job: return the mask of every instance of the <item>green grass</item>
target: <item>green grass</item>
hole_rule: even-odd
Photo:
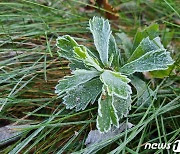
[[[92,38],[88,29],[86,29],[89,19],[96,15],[98,16],[103,15],[106,10],[101,9],[90,13],[78,11],[86,5],[88,1],[68,0],[56,0],[52,1],[48,0],[34,0],[30,1],[26,0],[7,1],[4,1],[0,3],[0,103],[0,127],[9,124],[19,125],[22,124],[32,124],[26,128],[19,139],[4,147],[0,147],[0,153],[76,153],[105,153],[109,152],[114,153],[172,153],[172,150],[144,150],[144,145],[147,141],[153,143],[158,142],[162,143],[167,142],[172,142],[179,139],[180,129],[180,106],[179,67],[180,57],[178,51],[180,47],[179,42],[179,10],[178,1],[170,0],[155,0],[153,4],[151,1],[135,1],[134,9],[129,9],[119,10],[119,21],[111,21],[112,27],[114,32],[126,32],[131,39],[135,35],[137,28],[143,28],[145,24],[156,22],[160,24],[161,32],[161,37],[164,43],[169,49],[173,50],[172,56],[176,62],[175,74],[163,79],[157,79],[145,80],[147,84],[153,88],[157,99],[154,99],[149,107],[138,107],[135,105],[136,101],[136,92],[133,93],[134,100],[132,109],[128,117],[122,120],[133,123],[134,127],[110,139],[97,144],[91,147],[85,147],[84,143],[89,131],[96,128],[95,123],[97,112],[97,104],[88,107],[85,111],[81,111],[77,113],[73,110],[66,110],[64,106],[54,93],[54,88],[60,78],[70,73],[68,66],[68,61],[59,58],[56,52],[57,50],[55,43],[57,37],[61,35],[68,34],[74,36],[76,40],[88,46],[92,45]],[[122,0],[121,4],[117,1],[111,1],[113,6],[118,6],[130,1],[128,0]]]

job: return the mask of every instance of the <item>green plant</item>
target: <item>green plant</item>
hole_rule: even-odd
[[[92,105],[98,98],[98,105],[97,128],[102,132],[106,132],[111,129],[111,124],[119,128],[119,120],[127,115],[131,107],[132,102],[131,97],[132,90],[129,84],[131,81],[130,79],[132,74],[136,72],[142,72],[158,70],[167,70],[169,65],[172,65],[174,62],[171,57],[169,52],[164,48],[160,41],[160,39],[157,35],[158,25],[154,24],[148,27],[143,31],[137,33],[132,47],[129,45],[128,40],[122,40],[125,53],[124,57],[122,56],[120,51],[117,46],[115,39],[112,34],[108,20],[104,20],[103,18],[95,17],[89,21],[89,28],[93,36],[95,46],[97,50],[98,54],[91,51],[86,47],[77,43],[73,38],[68,35],[57,38],[57,47],[60,48],[59,55],[67,59],[71,62],[69,65],[72,71],[73,76],[66,76],[64,79],[60,80],[56,87],[55,93],[57,93],[59,97],[63,97],[63,102],[66,106],[67,109],[71,109],[76,108],[76,111],[83,110],[91,103]],[[120,34],[120,38],[126,39],[125,34]]]

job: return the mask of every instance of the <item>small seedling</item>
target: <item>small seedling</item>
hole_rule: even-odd
[[[124,50],[124,55],[120,50],[112,33],[108,20],[94,16],[93,19],[89,21],[89,28],[93,36],[94,42],[97,52],[90,51],[87,47],[78,44],[71,36],[67,35],[57,38],[57,46],[60,50],[58,52],[59,56],[68,59],[70,62],[70,66],[73,76],[67,76],[59,82],[55,88],[55,92],[59,97],[63,97],[63,102],[66,106],[67,109],[76,109],[76,111],[83,110],[90,104],[92,104],[98,99],[98,106],[97,127],[100,132],[108,132],[111,128],[112,125],[119,127],[119,120],[128,114],[132,104],[131,96],[132,92],[131,87],[129,84],[131,82],[130,77],[134,72],[144,72],[158,70],[164,70],[168,69],[168,66],[173,64],[174,62],[169,53],[163,46],[160,41],[160,37],[157,36],[158,26],[157,24],[152,25],[143,31],[137,33],[133,45],[132,45],[124,33],[118,34],[121,39],[122,47]]]

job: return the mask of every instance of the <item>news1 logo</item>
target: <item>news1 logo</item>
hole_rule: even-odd
[[[146,143],[144,149],[172,149],[174,153],[175,152],[180,152],[180,140],[177,140],[173,143]]]

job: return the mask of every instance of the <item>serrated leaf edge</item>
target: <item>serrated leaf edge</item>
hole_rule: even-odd
[[[168,49],[159,49],[157,50],[153,50],[149,52],[148,52],[142,56],[133,61],[130,62],[126,64],[122,67],[120,69],[121,72],[123,68],[128,65],[133,63],[146,56],[146,55],[151,53],[151,54],[162,51],[163,50],[165,51],[163,52],[166,52],[168,55],[171,61],[168,65],[167,63],[165,68],[148,69],[144,71],[139,71],[135,69],[136,70],[132,70],[134,71],[130,73],[124,73],[127,75],[134,74],[132,73],[139,72],[145,72],[159,70],[165,70],[169,68],[167,67],[173,64],[174,64],[174,60],[171,58],[170,53],[171,52],[166,51]]]
[[[72,70],[72,74],[75,74],[70,76],[65,76],[64,78],[59,80],[57,85],[55,87],[55,93],[59,96],[65,92],[65,90],[60,92],[59,91],[58,89],[57,91],[57,87],[62,80],[68,80],[68,78],[73,77],[77,75],[79,75],[84,72],[88,72],[88,73],[92,72],[97,73],[93,78],[99,75],[99,73],[100,72],[87,70],[81,69],[73,71]],[[87,79],[89,80],[82,81],[77,84],[78,85],[73,86],[70,88],[66,89],[66,91],[67,91],[71,90],[77,86],[88,81],[92,79],[92,78]]]
[[[99,126],[98,117],[98,116],[102,117],[101,108],[100,102],[103,94],[105,94],[105,86],[103,86],[102,91],[102,93],[98,100],[98,115],[96,121],[96,125],[98,129],[100,132],[100,133],[104,133],[108,132],[111,128],[111,126],[113,123],[112,124],[112,119],[110,119],[110,125],[108,129],[104,129],[106,130],[103,132],[100,131],[101,130]],[[117,112],[117,111],[114,106],[113,102],[113,98],[112,98],[112,102],[110,103],[112,103],[112,107],[114,110],[114,111],[117,121],[116,121],[118,125],[115,127],[119,128],[119,118],[116,112]],[[110,96],[112,97],[114,96]]]

